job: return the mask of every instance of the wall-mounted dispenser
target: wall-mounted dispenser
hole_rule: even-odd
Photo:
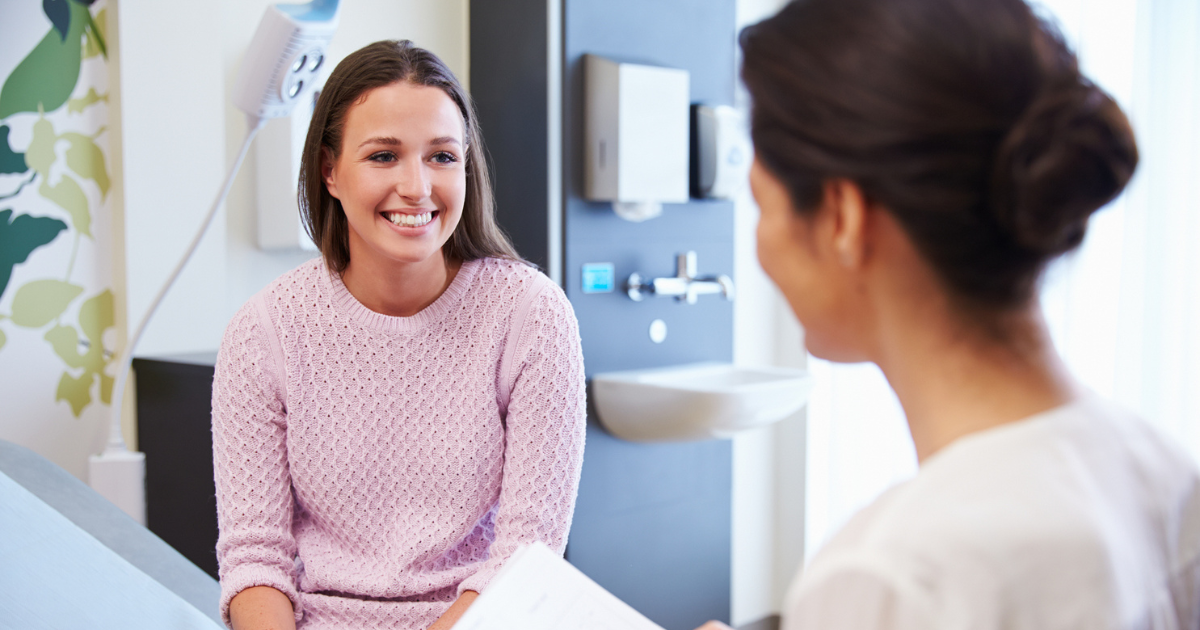
[[[317,247],[308,236],[301,221],[297,206],[298,183],[301,157],[318,92],[314,90],[311,96],[298,104],[290,115],[268,121],[259,133],[256,159],[257,177],[257,230],[256,241],[259,248],[266,251],[299,250],[317,251]]]
[[[618,216],[633,221],[642,221],[661,215],[663,203],[685,203],[689,197],[689,75],[686,70],[618,62],[594,55],[585,55],[585,197],[593,201],[611,201]]]
[[[753,157],[753,151],[742,115],[735,108],[725,105],[697,105],[692,108],[694,129],[692,160],[692,194],[699,198],[733,199],[747,184],[750,165]]]

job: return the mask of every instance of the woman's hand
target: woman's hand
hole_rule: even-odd
[[[478,596],[478,592],[470,590],[465,590],[451,606],[451,607],[430,626],[427,630],[449,630],[462,616]]]
[[[702,626],[696,629],[699,630],[734,630],[722,622],[715,621],[709,621]]]
[[[236,630],[295,630],[295,619],[291,600],[277,589],[267,586],[254,586],[246,589],[237,594],[230,602],[229,611],[231,626]]]

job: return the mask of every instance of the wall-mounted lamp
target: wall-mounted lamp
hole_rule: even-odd
[[[327,49],[339,21],[339,0],[312,0],[303,4],[275,4],[267,7],[244,58],[232,100],[246,115],[247,133],[215,198],[192,240],[147,309],[125,346],[117,363],[108,441],[103,452],[89,457],[89,485],[140,523],[145,524],[145,453],[129,451],[124,440],[121,425],[124,393],[135,349],[149,321],[194,252],[227,194],[255,136],[266,120],[288,115],[296,104],[309,98],[318,72],[323,66]]]
[[[689,198],[689,74],[685,70],[618,62],[594,55],[584,55],[586,141],[585,174],[585,197],[593,201],[610,201],[617,215],[631,221],[642,221],[661,215],[663,203],[685,203]]]

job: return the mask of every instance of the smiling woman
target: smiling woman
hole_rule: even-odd
[[[213,433],[220,535],[218,549],[224,619],[234,628],[449,628],[521,543],[541,541],[562,552],[570,524],[582,460],[585,410],[583,368],[575,315],[559,287],[518,257],[496,225],[484,153],[470,100],[441,60],[407,42],[383,41],[351,54],[333,71],[317,104],[301,167],[301,211],[323,256],[282,276],[247,303],[229,324],[218,359],[213,398]]]
[[[400,82],[374,89],[346,114],[342,152],[336,159],[326,153],[321,172],[329,195],[340,202],[347,224],[350,259],[341,277],[353,293],[375,298],[366,306],[385,314],[409,316],[428,306],[427,298],[438,296],[457,269],[435,254],[448,241],[460,222],[466,189],[463,118],[454,102],[441,89]],[[406,284],[419,283],[422,290],[393,293],[385,289],[398,281]],[[383,292],[367,289],[370,284],[384,284]]]

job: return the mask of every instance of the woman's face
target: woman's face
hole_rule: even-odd
[[[462,214],[466,188],[464,121],[455,102],[440,88],[415,85],[402,81],[368,91],[362,99],[350,106],[346,115],[340,156],[325,163],[325,183],[331,195],[340,200],[349,225],[349,250],[351,264],[420,263],[439,253],[458,225]]]
[[[762,268],[780,290],[804,328],[806,346],[811,353],[821,358],[838,361],[862,361],[866,358],[861,351],[861,339],[857,332],[864,312],[854,276],[840,263],[831,245],[836,229],[836,212],[825,203],[822,208],[803,215],[795,211],[789,194],[784,184],[755,158],[750,173],[751,190],[761,211],[757,231],[757,254]]]

